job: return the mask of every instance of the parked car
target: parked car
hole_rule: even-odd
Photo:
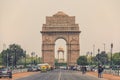
[[[38,71],[38,67],[34,66],[30,67],[29,67],[27,71],[30,72],[34,71]]]
[[[28,67],[27,71],[30,72],[32,71],[32,67]]]
[[[12,77],[12,70],[11,70],[7,68],[0,68],[0,78],[5,77],[13,78]]]
[[[58,68],[65,70],[68,68],[65,66],[61,66]]]

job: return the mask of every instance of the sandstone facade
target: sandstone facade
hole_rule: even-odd
[[[80,32],[79,27],[79,25],[75,23],[75,16],[69,16],[66,14],[60,11],[60,12],[57,13],[52,16],[47,16],[46,19],[46,24],[43,24],[41,34],[42,32],[42,58],[44,63],[48,63],[52,66],[54,66],[55,55],[54,51],[55,53],[55,41],[58,39],[64,39],[66,41],[67,45],[66,44],[67,48],[67,63],[68,67],[70,65],[75,65],[76,63],[76,61],[79,56],[80,51],[79,40],[80,39],[79,36]]]

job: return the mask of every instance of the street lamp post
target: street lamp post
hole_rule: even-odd
[[[32,59],[31,57],[32,60],[31,61],[33,65],[35,60],[33,60],[33,58],[35,54],[35,52],[33,52],[31,53]]]
[[[86,51],[86,57],[88,62],[89,50],[87,53]],[[90,65],[89,63],[91,62],[87,63]]]
[[[12,71],[14,66],[13,62],[14,58],[13,60],[14,57],[12,55]]]
[[[99,55],[100,49],[98,49],[98,67],[100,63],[99,62],[100,56]]]
[[[15,69],[17,67],[16,64],[17,57],[16,59],[17,56],[16,49],[16,48],[15,46],[15,58],[14,63]]]
[[[39,58],[39,64],[40,62],[40,56]]]
[[[25,52],[25,68],[26,66],[26,50]]]
[[[8,69],[8,56],[9,50],[7,48],[6,59],[6,65]]]
[[[33,53],[31,53],[31,64],[33,64]]]
[[[37,59],[38,55],[36,55],[36,66],[37,64]]]
[[[95,45],[93,45],[93,53],[92,53],[94,57],[95,53]]]
[[[113,43],[111,43],[111,61],[110,65],[112,66],[112,53],[113,47]]]
[[[91,66],[92,64],[92,51],[91,53]]]
[[[23,65],[23,59],[22,61],[23,57],[24,56],[21,56],[21,60],[20,64]]]
[[[2,56],[1,60],[2,58],[2,63],[1,63],[3,67],[4,63],[3,65],[4,58],[3,57],[3,53],[1,53],[1,58]]]
[[[107,44],[103,43],[104,47],[104,50],[106,53],[105,46]]]

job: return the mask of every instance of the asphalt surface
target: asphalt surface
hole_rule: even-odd
[[[45,72],[41,73],[41,72],[37,74],[29,76],[23,78],[15,79],[18,80],[103,80],[105,79],[94,77],[95,76],[91,76],[84,74],[82,74],[82,73],[78,71],[74,71],[62,70],[52,70],[54,71]]]

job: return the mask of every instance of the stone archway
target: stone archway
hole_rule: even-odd
[[[78,57],[79,57],[80,48],[79,43],[79,36],[80,32],[79,29],[79,25],[75,23],[75,16],[69,16],[66,14],[60,11],[60,12],[57,13],[52,16],[47,16],[46,19],[46,24],[43,24],[42,31],[41,30],[42,36],[42,55],[43,63],[47,63],[51,65],[52,66],[54,66],[54,61],[55,57],[54,55],[55,45],[55,41],[58,39],[64,39],[67,43],[67,64],[68,66],[75,65]]]
[[[63,63],[64,61],[64,49],[61,47],[60,46],[57,52],[59,53],[57,53],[58,55],[58,63],[62,61],[59,60],[61,60],[59,54],[60,56],[60,52],[62,52],[63,57],[62,58]]]

